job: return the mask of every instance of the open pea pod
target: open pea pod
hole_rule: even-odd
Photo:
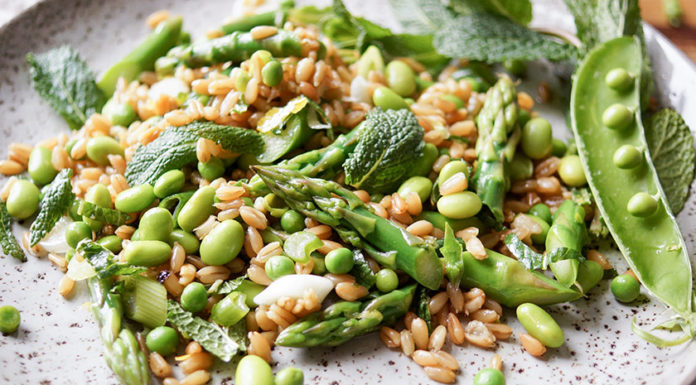
[[[571,95],[571,119],[577,145],[587,179],[599,209],[616,243],[626,260],[641,282],[650,292],[681,316],[688,318],[692,311],[692,273],[686,247],[677,223],[670,209],[649,154],[640,115],[640,80],[642,61],[640,41],[631,37],[621,37],[602,44],[588,54],[576,73]],[[616,161],[614,155],[621,146],[631,146],[643,153],[642,159],[635,163]],[[628,72],[629,77],[618,78],[614,75]]]

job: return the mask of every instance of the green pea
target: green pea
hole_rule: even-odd
[[[376,286],[379,291],[384,292],[390,292],[394,290],[398,287],[399,282],[397,274],[391,269],[386,268],[380,270],[376,275]]]
[[[286,367],[277,373],[275,379],[275,385],[304,385],[304,376],[302,370],[292,367]]]
[[[441,186],[450,178],[456,174],[461,172],[465,174],[468,179],[469,175],[469,166],[466,162],[459,160],[454,160],[447,163],[441,170],[438,176],[438,184]]]
[[[430,195],[433,185],[430,179],[422,176],[413,176],[402,183],[398,190],[398,193],[401,197],[406,198],[406,196],[412,192],[417,193],[421,201],[422,202],[426,202]]]
[[[78,221],[82,220],[82,216],[79,213],[80,203],[78,199],[74,200],[70,207],[68,211],[68,216],[74,221]]]
[[[286,256],[282,255],[278,255],[272,257],[268,259],[265,265],[265,270],[267,274],[270,279],[275,280],[283,276],[295,273],[293,260]]]
[[[554,156],[558,157],[562,157],[566,155],[567,147],[566,143],[561,140],[554,138],[553,137],[552,144],[552,149],[551,154]]]
[[[439,155],[437,147],[431,143],[426,143],[423,149],[423,153],[421,157],[419,157],[413,166],[411,175],[418,176],[427,176],[431,172],[433,164]]]
[[[386,78],[388,86],[396,93],[401,96],[408,96],[414,93],[416,89],[415,76],[414,72],[404,61],[394,60],[389,63],[386,68]]]
[[[629,72],[622,68],[615,68],[608,72],[605,78],[605,82],[608,86],[617,91],[626,91],[632,88],[634,82],[634,78]]]
[[[327,269],[330,273],[339,274],[344,274],[349,272],[353,268],[354,264],[354,258],[353,254],[351,250],[346,248],[341,248],[330,251],[325,257],[325,264]]]
[[[524,127],[531,119],[531,115],[529,111],[527,110],[519,110],[518,113],[518,119],[517,121],[520,127]]]
[[[523,75],[526,70],[526,63],[521,60],[505,60],[503,63],[504,68],[512,75],[519,76]]]
[[[115,254],[119,253],[122,249],[122,239],[115,235],[109,235],[101,238],[96,242],[110,251]]]
[[[197,168],[202,177],[209,181],[212,181],[222,176],[225,171],[225,167],[221,159],[213,157],[207,162],[198,162]]]
[[[52,158],[52,151],[46,147],[36,146],[30,154],[28,165],[28,172],[32,180],[39,185],[46,185],[54,179],[58,172],[53,166],[51,158]]]
[[[14,333],[18,328],[20,324],[21,319],[19,311],[14,307],[9,305],[0,306],[0,332],[7,334]]]
[[[587,181],[580,157],[577,155],[569,155],[562,158],[560,162],[558,172],[563,182],[567,185],[573,187],[579,187],[585,185]]]
[[[140,240],[158,240],[164,242],[169,242],[171,234],[174,224],[172,214],[166,209],[158,207],[154,207],[146,211],[142,216],[138,227],[140,231]]]
[[[233,291],[220,301],[215,304],[211,310],[211,319],[219,325],[227,327],[234,325],[246,316],[250,309],[245,302],[245,295],[242,293],[237,291]]]
[[[255,355],[247,355],[240,360],[237,366],[235,374],[235,385],[274,385],[274,379],[270,365],[263,359]]]
[[[240,92],[244,93],[246,89],[246,87],[251,78],[248,72],[240,69],[241,70],[237,71],[236,76],[234,76],[235,80],[235,88]],[[234,70],[233,73],[235,72]]]
[[[263,66],[262,71],[262,79],[264,83],[270,87],[274,87],[278,85],[282,80],[283,74],[283,70],[282,66],[280,62],[276,60],[271,60]]]
[[[136,229],[131,236],[130,240],[133,241],[135,241],[140,240],[140,236],[139,231],[140,230]]]
[[[535,221],[542,229],[541,233],[532,234],[531,238],[533,243],[541,245],[545,244],[545,242],[550,226],[544,219],[537,217],[533,215],[528,215],[531,219]]]
[[[627,274],[623,274],[615,277],[612,281],[610,287],[613,294],[618,301],[625,303],[629,303],[635,301],[638,297],[640,293],[640,283],[631,275]]]
[[[531,207],[527,213],[543,220],[549,225],[552,221],[552,214],[550,208],[546,204],[542,203],[538,203]]]
[[[634,112],[626,106],[620,103],[616,103],[607,108],[602,115],[602,123],[609,128],[619,130],[626,128],[633,122],[634,116],[633,118]]]
[[[653,214],[657,211],[658,206],[658,202],[656,198],[644,192],[639,192],[631,197],[627,204],[627,210],[631,215],[639,217],[647,217]]]
[[[458,97],[450,94],[440,95],[440,99],[454,103],[457,109],[467,108],[466,107],[466,105],[464,101]]]
[[[561,328],[551,316],[547,312],[537,305],[530,303],[523,303],[517,307],[516,313],[518,319],[527,332],[545,345],[552,348],[557,348],[563,345],[564,339],[564,334]]]
[[[576,259],[566,259],[550,263],[549,266],[554,276],[559,283],[565,287],[569,287],[576,283],[578,275],[579,267],[579,261]]]
[[[373,96],[373,102],[375,106],[380,107],[384,109],[392,109],[396,110],[408,108],[408,104],[404,101],[404,99],[396,93],[390,89],[386,87],[379,87],[374,91]]]
[[[522,133],[521,143],[522,149],[525,155],[532,159],[540,159],[545,157],[552,151],[552,141],[553,141],[551,124],[545,118],[534,118],[525,124]]]
[[[208,294],[204,285],[198,282],[192,282],[185,286],[180,298],[181,306],[186,310],[193,313],[197,313],[203,310],[207,306]]]
[[[114,138],[107,136],[98,136],[89,140],[86,147],[87,157],[94,162],[100,165],[104,166],[109,164],[108,155],[124,155],[124,151],[120,144]]]
[[[287,210],[281,217],[280,223],[283,230],[289,233],[294,233],[301,230],[305,228],[304,220],[304,216],[298,212],[294,210]]]
[[[113,99],[111,99],[103,106],[102,113],[113,125],[127,127],[138,118],[135,110],[127,103],[118,103]]]
[[[534,169],[533,161],[523,154],[521,152],[517,151],[509,165],[508,170],[510,177],[512,181],[519,181],[528,179],[532,177]]]
[[[327,271],[324,258],[312,255],[310,258],[311,258],[314,264],[312,270],[312,274],[317,275],[322,275],[326,273]]]
[[[20,219],[25,219],[31,217],[38,209],[40,198],[40,192],[37,186],[27,180],[18,180],[11,186],[6,202],[6,207],[10,216]]]
[[[211,186],[206,186],[197,190],[181,209],[177,218],[178,225],[185,231],[190,232],[195,228],[202,224],[208,217],[214,213],[215,209],[213,205],[215,197],[215,189]]]
[[[156,181],[153,188],[156,197],[161,199],[173,194],[180,192],[183,187],[185,183],[185,174],[180,170],[170,170],[159,177]]]
[[[83,222],[72,222],[67,228],[65,234],[65,239],[67,244],[72,248],[76,248],[79,242],[85,239],[92,239],[92,229],[87,223]]]
[[[503,374],[499,369],[493,368],[484,368],[479,371],[475,376],[473,381],[473,385],[505,385],[505,378]]]
[[[175,229],[170,234],[169,241],[172,246],[174,242],[179,243],[184,249],[187,254],[194,254],[198,252],[200,244],[200,242],[196,236],[190,233],[180,229]]]
[[[233,260],[239,253],[242,247],[244,240],[244,230],[239,222],[232,220],[225,220],[213,228],[205,237],[202,241],[200,247],[200,255],[203,262],[209,265],[223,265]]]
[[[481,210],[482,204],[481,200],[476,193],[468,191],[464,191],[444,196],[440,198],[437,203],[437,207],[439,212],[446,217],[454,219],[460,219],[469,218],[477,214]]]
[[[142,184],[125,190],[118,194],[115,200],[115,206],[117,210],[128,213],[134,213],[143,210],[151,205],[156,199],[152,185],[147,184]]]
[[[252,54],[251,58],[251,62],[253,63],[258,60],[259,61],[264,65],[271,61],[273,58],[272,53],[267,50],[257,50]]]
[[[141,266],[156,266],[168,261],[171,255],[171,247],[165,242],[154,240],[138,240],[130,242],[123,252],[124,260],[130,264]]]
[[[146,345],[150,351],[156,352],[164,356],[173,354],[176,350],[179,340],[178,334],[173,328],[166,326],[158,326],[149,332],[146,337]]]
[[[409,97],[405,97],[404,100],[408,106],[412,106],[415,102],[415,100],[414,99]]]
[[[615,152],[613,156],[613,161],[616,166],[622,169],[631,169],[636,167],[640,165],[643,159],[643,154],[639,149],[632,145],[627,144],[618,148]]]
[[[380,72],[384,70],[384,61],[380,50],[375,46],[369,46],[363,53],[357,63],[359,77],[360,76],[367,79],[371,71],[375,71]]]
[[[586,293],[594,287],[600,282],[604,275],[604,270],[600,264],[596,262],[588,260],[586,260],[579,264],[577,278],[577,284],[583,293]]]

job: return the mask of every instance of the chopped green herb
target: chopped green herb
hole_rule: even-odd
[[[31,246],[38,244],[53,228],[58,221],[70,208],[75,198],[70,179],[73,173],[71,169],[63,169],[55,178],[51,184],[45,189],[40,211],[37,217],[30,227],[30,242]]]
[[[0,200],[0,245],[4,253],[13,257],[23,262],[26,261],[26,256],[22,250],[12,232],[11,223],[11,218],[8,212],[4,201]]]

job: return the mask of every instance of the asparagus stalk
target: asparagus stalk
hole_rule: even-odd
[[[439,288],[443,274],[442,266],[433,247],[389,221],[371,212],[356,195],[334,182],[321,179],[306,178],[300,172],[277,167],[252,166],[252,170],[260,176],[273,193],[285,201],[292,208],[311,218],[335,228],[340,235],[350,237],[352,245],[361,244],[374,257],[376,256],[369,249],[384,253],[384,258],[375,258],[379,263],[402,270],[424,286],[434,290]]]
[[[555,213],[553,223],[548,232],[545,244],[547,253],[561,253],[569,255],[561,260],[556,262],[550,263],[549,266],[558,281],[568,288],[576,282],[580,268],[580,261],[582,258],[582,249],[588,239],[587,231],[584,220],[585,215],[584,208],[573,201],[567,199],[559,207]]]
[[[398,289],[365,302],[338,302],[324,310],[320,315],[313,314],[291,325],[280,333],[276,340],[276,345],[296,347],[333,346],[342,344],[355,337],[375,331],[384,325],[392,324],[406,313],[411,305],[417,285],[413,284],[400,289]]]
[[[262,26],[266,25],[271,26],[282,26],[287,17],[288,11],[294,7],[294,2],[291,0],[281,2],[280,7],[277,11],[273,11],[252,15],[240,17],[225,24],[220,28],[225,35],[226,35],[236,32],[247,32],[257,26]]]
[[[485,206],[489,208],[498,223],[503,223],[503,202],[505,194],[509,187],[509,180],[506,170],[506,164],[512,160],[516,148],[521,136],[521,131],[516,124],[518,113],[515,87],[510,78],[503,76],[498,81],[488,92],[485,102],[480,113],[477,118],[479,137],[476,144],[476,152],[478,160],[478,165],[474,178],[476,191]]]

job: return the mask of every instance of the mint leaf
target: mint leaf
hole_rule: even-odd
[[[679,213],[683,208],[688,196],[691,183],[694,177],[696,151],[694,147],[694,141],[690,130],[679,113],[671,109],[663,109],[651,117],[647,125],[646,136],[651,157],[671,209],[674,214]]]
[[[96,84],[94,75],[90,70],[87,65],[71,47],[63,46],[47,52],[35,55],[31,53],[27,54],[26,59],[30,66],[30,72],[35,90],[61,115],[73,130],[80,129],[92,114],[100,111],[106,100],[105,96]]]
[[[431,34],[438,30],[444,22],[448,21],[454,17],[441,0],[389,0],[390,4],[398,21],[409,33],[418,35],[425,34]]]
[[[93,220],[116,226],[120,226],[126,223],[130,217],[129,215],[120,211],[108,208],[98,206],[98,205],[82,200],[80,200],[77,212],[78,214]]]
[[[356,278],[356,282],[360,285],[365,287],[369,289],[376,284],[376,275],[371,269],[364,255],[360,250],[356,249],[357,250],[353,250],[354,260],[354,265],[350,272],[351,275]]]
[[[71,169],[63,169],[54,179],[45,191],[40,211],[30,229],[30,244],[33,246],[40,242],[53,228],[58,221],[68,210],[72,204],[75,198],[70,179],[73,173]]]
[[[225,362],[229,362],[236,355],[245,351],[246,341],[245,334],[246,330],[244,322],[239,322],[230,328],[222,327],[216,324],[204,320],[183,309],[177,302],[169,299],[167,309],[167,321],[186,337],[195,340],[207,351],[216,356]]]
[[[77,245],[76,252],[79,254],[93,266],[99,278],[103,279],[113,277],[118,275],[120,276],[138,274],[145,271],[146,267],[132,265],[127,263],[119,262],[118,258],[110,251],[101,245],[91,240],[84,240]]]
[[[414,163],[421,156],[424,144],[423,139],[424,131],[415,116],[410,110],[404,109],[398,111],[375,108],[368,113],[359,134],[359,140],[354,151],[350,155],[343,165],[346,175],[346,183],[356,188],[361,188],[373,192],[392,192],[408,177]]]
[[[451,60],[447,57],[436,51],[433,42],[433,36],[430,34],[425,35],[407,34],[396,34],[385,37],[373,42],[377,46],[382,50],[388,60],[398,57],[408,57],[426,66],[428,70],[431,74],[436,74]]]
[[[429,309],[429,304],[431,297],[428,293],[428,289],[424,287],[419,285],[415,296],[416,306],[416,313],[419,318],[423,319],[426,323],[428,327],[429,332],[433,331],[432,330],[432,316]]]
[[[517,23],[525,25],[532,21],[532,3],[528,0],[450,0],[450,6],[457,12],[461,14],[468,14],[486,12],[493,13],[507,18]]]
[[[4,201],[0,200],[0,245],[4,253],[13,257],[23,262],[26,261],[26,256],[22,250],[12,232],[11,223],[11,217],[7,211]]]
[[[209,294],[228,294],[232,292],[237,290],[247,278],[247,275],[244,275],[231,280],[227,280],[223,282],[219,285],[213,289],[214,283],[209,289]]]
[[[490,63],[501,62],[507,60],[533,60],[541,58],[557,61],[572,58],[576,53],[575,47],[529,29],[501,16],[485,13],[478,13],[461,16],[447,23],[435,33],[434,44],[439,53],[450,57],[484,61]]]
[[[547,250],[546,253],[538,253],[529,246],[520,240],[518,236],[513,233],[508,233],[505,238],[505,244],[508,249],[518,261],[522,263],[528,270],[538,270],[536,269],[546,270],[551,263],[569,259],[577,259],[582,262],[584,258],[579,251],[561,247],[551,250]]]
[[[157,178],[169,170],[178,169],[196,161],[196,143],[199,138],[204,138],[214,141],[230,152],[241,154],[259,154],[263,150],[264,144],[263,140],[259,134],[253,130],[236,127],[221,125],[209,122],[195,122],[183,126],[166,128],[154,141],[137,149],[132,161],[127,164],[126,175],[129,185],[134,186],[142,184],[154,184]]]

